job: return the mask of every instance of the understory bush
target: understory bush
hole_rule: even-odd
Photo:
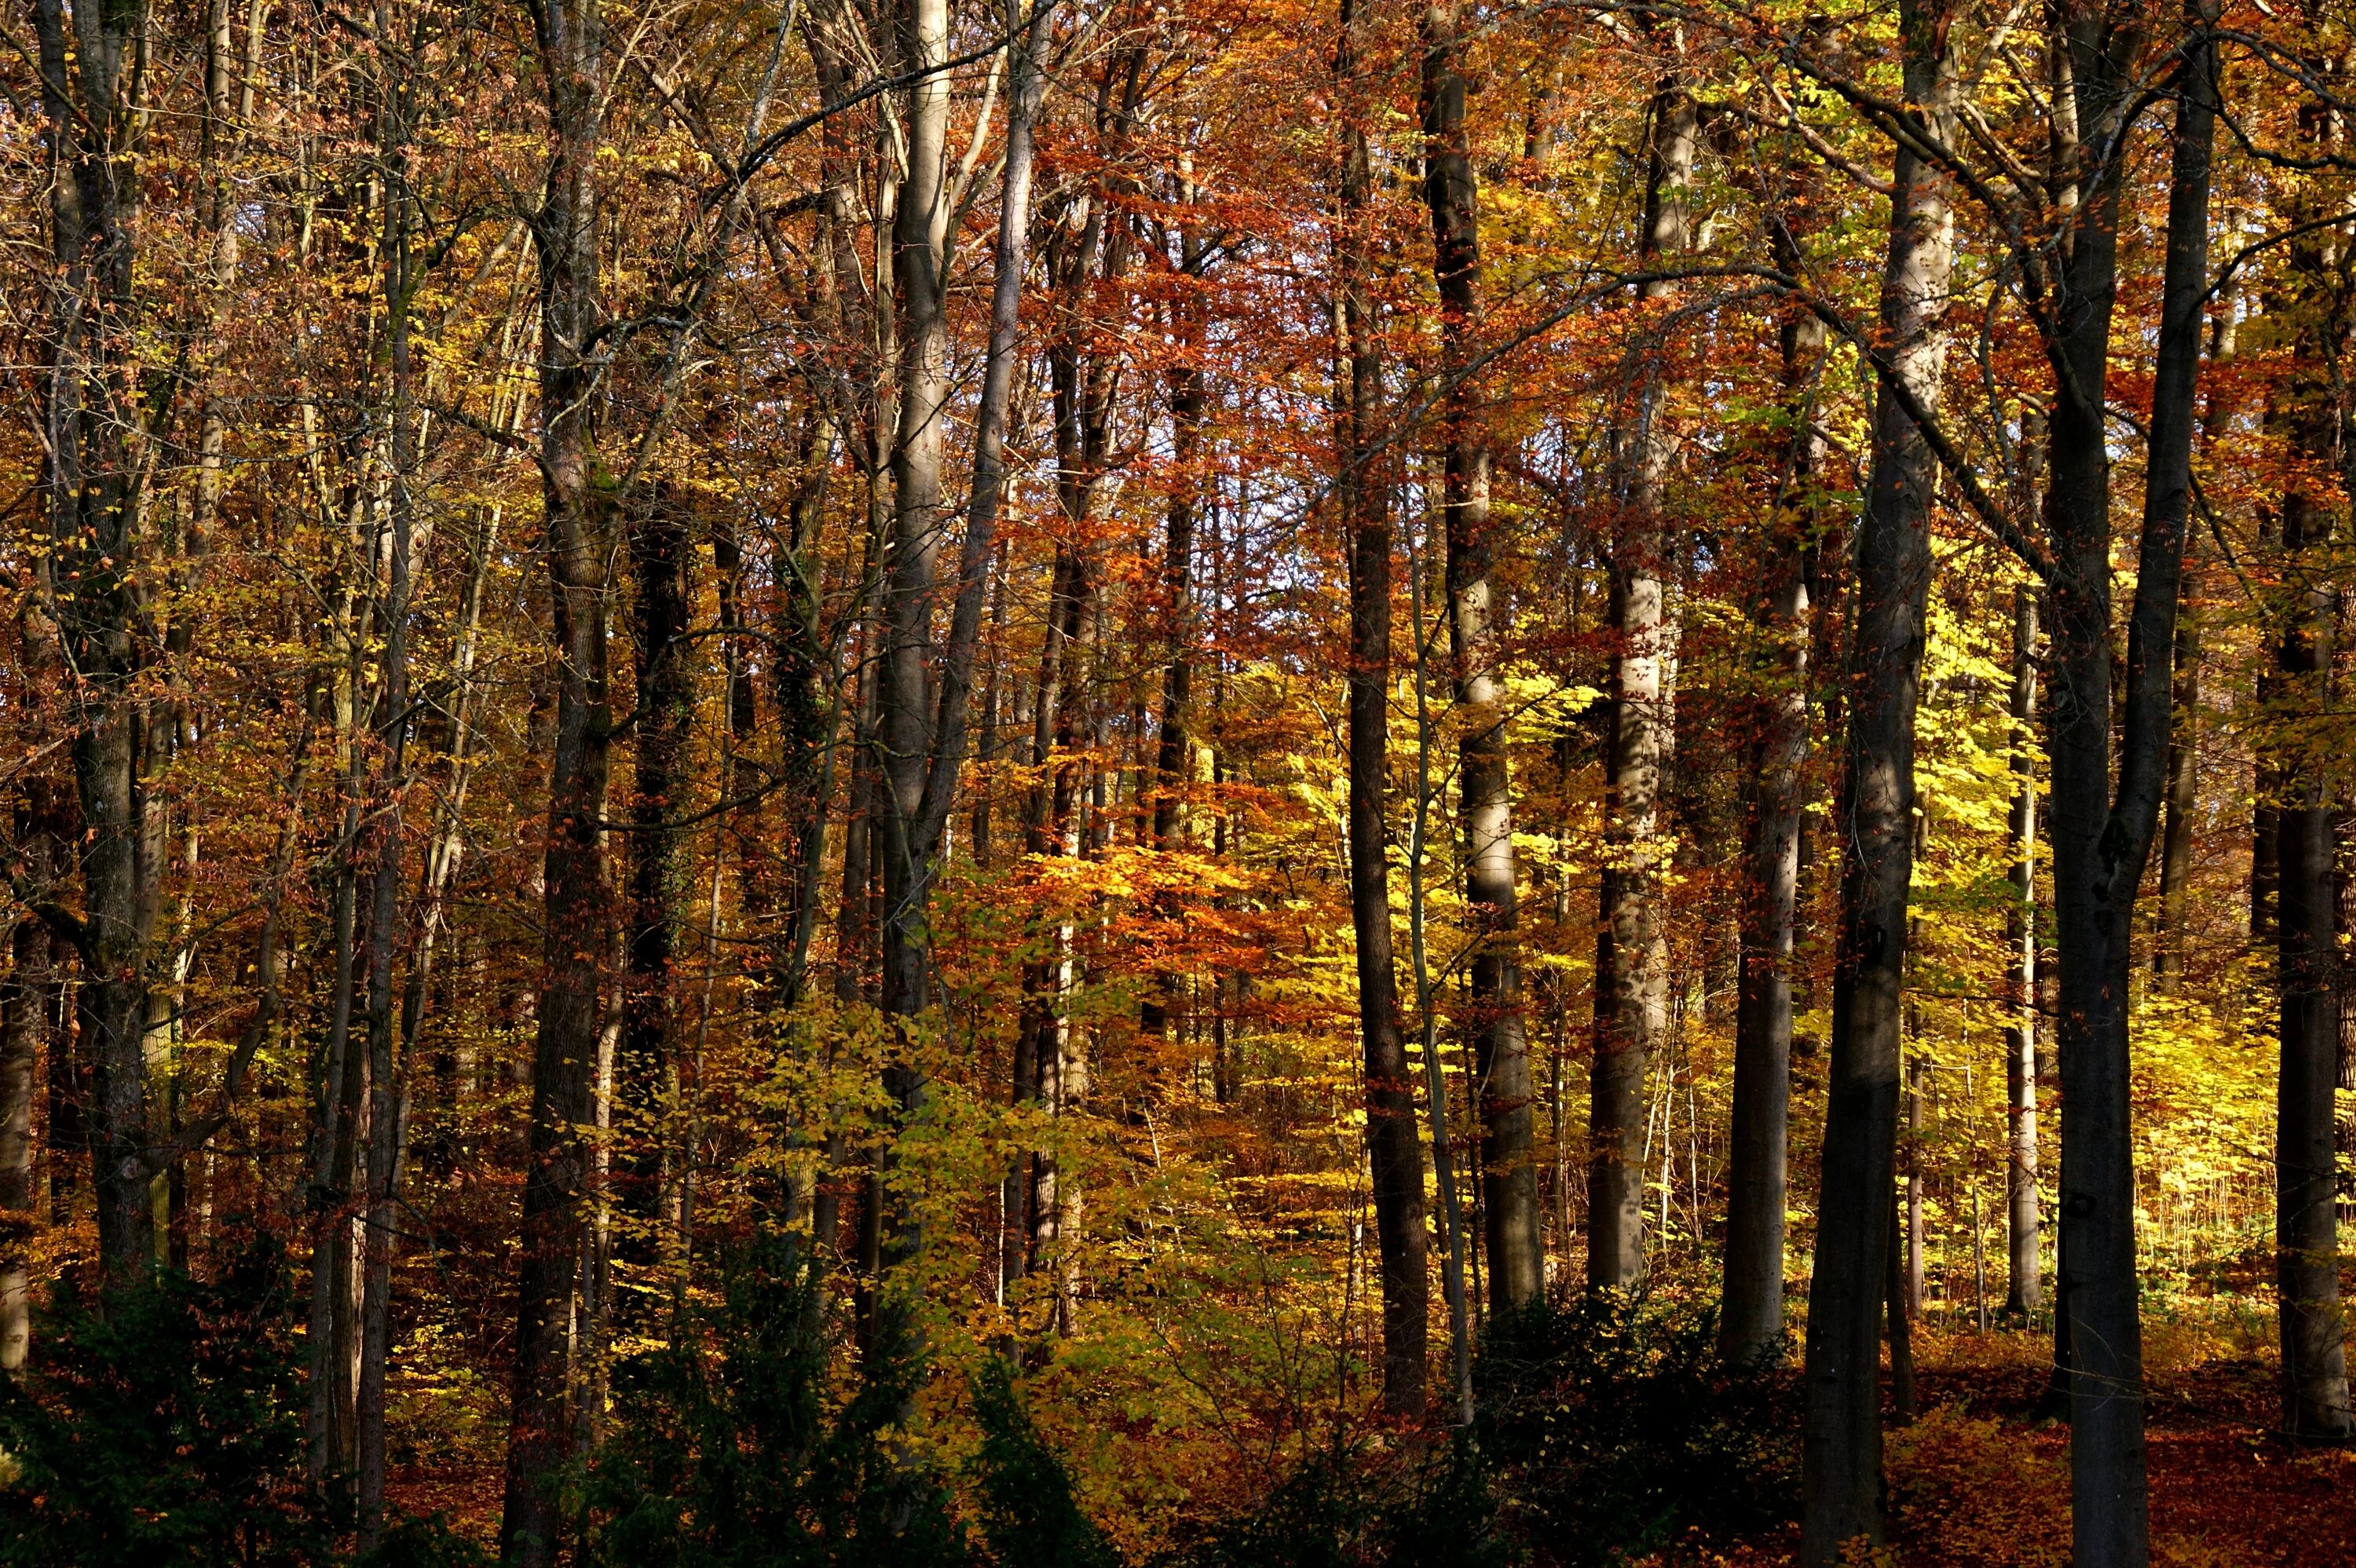
[[[84,1295],[68,1279],[35,1320],[33,1358],[17,1377],[0,1381],[0,1449],[5,1452],[6,1484],[0,1487],[0,1563],[105,1568],[176,1564],[306,1565],[332,1559],[335,1535],[327,1496],[305,1478],[305,1392],[284,1267],[273,1249],[250,1251],[211,1283],[167,1270],[135,1286]]]
[[[829,1376],[835,1349],[821,1309],[819,1273],[791,1235],[763,1232],[738,1246],[723,1264],[723,1288],[714,1303],[685,1310],[668,1344],[617,1369],[612,1434],[583,1471],[578,1495],[588,1528],[584,1561],[623,1568],[961,1568],[979,1563],[1033,1568],[1118,1568],[1112,1552],[1075,1500],[1067,1469],[1033,1428],[1010,1368],[994,1362],[974,1382],[974,1412],[983,1441],[963,1473],[949,1473],[907,1440],[899,1428],[926,1370],[918,1351],[888,1337],[869,1347],[857,1382],[839,1392]],[[970,1530],[956,1507],[961,1491],[975,1526]]]
[[[1713,1309],[1601,1296],[1562,1305],[1539,1305],[1493,1322],[1476,1368],[1476,1442],[1496,1473],[1507,1526],[1541,1563],[1580,1568],[1639,1557],[1693,1534],[1721,1542],[1774,1529],[1798,1516],[1800,1388],[1782,1366],[1730,1370],[1718,1358]]]

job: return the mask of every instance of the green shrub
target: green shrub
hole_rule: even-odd
[[[86,1301],[66,1284],[37,1322],[34,1356],[25,1372],[0,1387],[0,1443],[15,1472],[0,1493],[0,1563],[102,1568],[183,1564],[314,1564],[332,1558],[334,1539],[324,1496],[305,1479],[305,1381],[299,1369],[283,1267],[275,1252],[261,1248],[240,1258],[216,1284],[166,1271],[145,1284]]]
[[[1776,1527],[1797,1516],[1800,1428],[1798,1385],[1782,1370],[1730,1371],[1718,1360],[1715,1312],[1602,1297],[1561,1307],[1542,1305],[1493,1323],[1476,1370],[1479,1444],[1499,1476],[1513,1533],[1530,1543],[1539,1562],[1582,1568],[1643,1555],[1696,1531],[1719,1542]]]
[[[818,1272],[792,1235],[761,1231],[724,1260],[719,1300],[684,1314],[667,1348],[626,1361],[616,1370],[612,1432],[584,1470],[581,1493],[588,1527],[585,1561],[624,1568],[856,1568],[871,1563],[918,1568],[963,1563],[967,1556],[937,1475],[892,1439],[921,1370],[906,1349],[879,1344],[870,1353],[868,1373],[847,1402],[830,1402],[828,1374],[833,1346],[823,1327]]]
[[[1006,1568],[1119,1568],[1117,1556],[1075,1499],[1069,1474],[1059,1456],[1040,1438],[1014,1385],[1012,1367],[1002,1359],[991,1361],[974,1381],[974,1412],[984,1439],[969,1469],[976,1509],[981,1523],[990,1560]]]

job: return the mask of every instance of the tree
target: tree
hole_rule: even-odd
[[[1358,1020],[1363,1047],[1366,1132],[1381,1264],[1384,1408],[1398,1416],[1421,1416],[1426,1396],[1429,1281],[1423,1170],[1393,953],[1388,857],[1389,693],[1392,658],[1392,502],[1382,425],[1383,387],[1380,324],[1368,294],[1370,156],[1361,102],[1365,23],[1351,0],[1344,0],[1334,71],[1345,103],[1335,244],[1337,277],[1337,507],[1347,533],[1350,604],[1348,718],[1350,899],[1355,952]]]
[[[1668,604],[1674,569],[1665,492],[1675,451],[1657,360],[1646,357],[1633,368],[1639,380],[1626,425],[1614,432],[1614,530],[1611,571],[1612,656],[1606,804],[1611,856],[1601,874],[1596,976],[1597,1024],[1590,1093],[1588,1279],[1590,1288],[1630,1289],[1644,1273],[1643,1136],[1645,1074],[1666,1036],[1668,977],[1660,865],[1660,795],[1674,739],[1673,680],[1677,622]],[[1691,242],[1688,204],[1697,132],[1697,107],[1673,69],[1665,75],[1651,101],[1644,219],[1637,252],[1639,267],[1677,257]],[[1656,281],[1640,287],[1641,301],[1668,299],[1674,285]]]
[[[1857,607],[1846,676],[1847,733],[1840,806],[1841,912],[1815,1266],[1808,1305],[1802,1561],[1835,1563],[1849,1541],[1884,1536],[1879,1374],[1881,1291],[1894,1228],[1882,1222],[1892,1203],[1908,909],[1915,839],[1915,720],[1932,565],[1929,524],[1938,464],[1922,423],[1939,406],[1946,347],[1943,329],[1953,263],[1952,219],[1945,171],[1901,139],[1893,156],[1889,246],[1881,280],[1880,321],[1890,364],[1875,409],[1871,477],[1856,560]],[[1910,5],[1900,16],[1906,99],[1941,141],[1954,132],[1959,45],[1950,8]]]

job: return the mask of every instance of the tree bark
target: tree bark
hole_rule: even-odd
[[[353,1026],[359,980],[359,842],[365,819],[359,725],[360,651],[366,641],[365,604],[348,583],[338,596],[327,640],[341,667],[330,673],[338,782],[343,806],[336,848],[328,925],[330,987],[327,1021],[315,1077],[311,1183],[311,1275],[307,1347],[309,1381],[307,1472],[313,1481],[348,1477],[355,1462],[352,1197],[365,1108],[365,1061],[353,1051]]]
[[[505,1568],[546,1568],[555,1561],[562,1522],[557,1488],[577,1430],[569,1349],[592,1178],[588,1127],[605,1013],[602,1002],[612,904],[604,840],[612,739],[607,605],[613,549],[609,479],[597,457],[591,336],[603,322],[598,286],[600,215],[595,170],[605,100],[601,0],[544,0],[534,12],[548,109],[549,165],[541,206],[530,220],[540,265],[540,451],[556,663],[557,724],[551,766],[545,867],[544,986],[539,1011],[524,1194],[511,1412],[499,1552]]]
[[[1370,158],[1363,121],[1355,113],[1344,117],[1336,256],[1343,372],[1336,494],[1349,548],[1351,639],[1348,681],[1349,873],[1363,1053],[1366,1133],[1380,1262],[1383,1331],[1383,1405],[1392,1416],[1419,1417],[1427,1406],[1429,1264],[1422,1163],[1394,960],[1388,871],[1388,703],[1392,645],[1392,500],[1381,442],[1382,372],[1377,310],[1368,294]],[[1353,0],[1343,0],[1336,73],[1347,100],[1355,105],[1365,89],[1359,57],[1365,23]]]
[[[56,618],[73,673],[73,761],[84,831],[79,859],[84,897],[80,916],[58,918],[78,952],[84,977],[75,998],[81,1041],[92,1070],[85,1127],[96,1195],[100,1261],[109,1283],[124,1286],[145,1278],[153,1262],[144,1051],[157,868],[142,839],[150,821],[141,756],[150,731],[138,686],[153,635],[146,613],[144,457],[148,419],[136,344],[144,315],[135,279],[140,194],[144,37],[151,22],[145,4],[68,10],[63,0],[35,0],[33,12],[42,89],[42,134],[56,172],[51,197],[51,270],[43,338],[44,485],[56,580],[74,586],[56,598]]]
[[[2339,1080],[2340,1010],[2331,807],[2316,759],[2284,763],[2287,786],[2280,811],[2280,906],[2278,957],[2280,1058],[2277,1143],[2276,1259],[2285,1433],[2296,1440],[2342,1441],[2351,1431],[2336,1229],[2335,1090]],[[2327,710],[2329,590],[2315,584],[2312,560],[2302,570],[2297,552],[2320,541],[2329,523],[2306,496],[2290,495],[2283,502],[2283,544],[2301,602],[2279,643],[2277,657],[2286,694],[2315,713]]]
[[[624,1014],[618,1093],[624,1134],[616,1206],[635,1222],[624,1230],[624,1265],[639,1274],[669,1276],[680,1264],[656,1238],[677,1233],[664,1220],[675,1207],[680,1082],[676,965],[683,908],[691,876],[689,835],[675,824],[686,814],[692,784],[691,735],[697,699],[696,650],[690,640],[695,542],[682,489],[665,484],[626,524],[632,582],[631,621],[636,687],[634,780],[628,854]],[[664,1290],[626,1299],[651,1302],[669,1298]]]
[[[0,989],[0,1372],[12,1372],[24,1365],[30,1343],[30,1250],[40,1222],[36,1185],[36,1146],[32,1128],[37,1068],[42,1051],[63,1053],[70,1046],[52,1022],[60,1016],[62,944],[44,920],[27,913],[19,917],[11,937],[9,976]],[[60,780],[38,776],[23,785],[24,802],[16,815],[14,845],[23,884],[46,895],[63,879],[72,840],[70,807]],[[27,633],[45,637],[52,632],[40,616],[24,616]],[[52,1148],[51,1159],[60,1163],[72,1157],[73,1150]]]
[[[2061,1306],[2070,1319],[2073,1560],[2088,1568],[2142,1568],[2148,1546],[2128,1040],[2134,907],[2160,812],[2172,706],[2172,656],[2190,489],[2190,464],[2207,278],[2207,219],[2215,104],[2214,45],[2197,16],[2184,53],[2172,153],[2168,235],[2140,551],[2130,623],[2115,787],[2112,783],[2113,653],[2108,415],[2104,401],[2111,341],[2124,138],[2138,91],[2131,67],[2142,39],[2135,26],[2114,28],[2092,13],[2069,13],[2065,35],[2079,130],[2087,147],[2112,149],[2090,165],[2051,305],[2058,326],[2048,345],[2059,389],[2052,418],[2047,527],[2052,555],[2052,698],[2048,719],[2059,981],[2057,1029],[2062,1117]]]
[[[2007,1061],[2008,1266],[2007,1313],[2026,1316],[2041,1303],[2039,1192],[2037,949],[2035,884],[2037,820],[2033,731],[2037,705],[2038,591],[2024,585],[2015,590],[2009,709],[2012,730],[2010,769],[2016,784],[2009,811],[2011,901],[2007,911],[2007,939],[2009,955],[2008,1019],[2003,1031]]]
[[[948,58],[948,0],[905,0],[901,27],[904,70],[926,72],[902,94],[905,162],[890,249],[900,335],[898,431],[892,448],[894,507],[884,573],[885,639],[878,688],[884,809],[880,819],[885,911],[882,933],[883,1008],[898,1018],[913,1019],[926,1009],[930,993],[929,954],[921,932],[915,828],[922,809],[932,738],[926,695],[931,611],[944,524],[941,468],[948,380],[946,321],[947,144],[952,82],[940,64]],[[915,1113],[926,1094],[922,1074],[904,1061],[887,1070],[892,1093],[905,1113]]]
[[[2165,785],[2165,814],[2160,844],[2160,884],[2154,959],[2156,988],[2162,996],[2176,993],[2185,966],[2193,825],[2198,788],[2198,736],[2201,643],[2197,622],[2188,608],[2180,608],[2174,649],[2173,713]]]
[[[900,193],[893,239],[893,270],[903,338],[898,370],[900,434],[893,454],[895,502],[884,572],[885,645],[878,683],[879,726],[884,754],[879,843],[884,872],[883,1007],[900,1019],[915,1019],[927,1005],[931,960],[925,912],[967,748],[968,711],[1004,479],[1003,443],[1019,341],[1021,289],[1028,261],[1035,122],[1044,86],[1038,56],[1052,7],[1041,5],[1009,37],[1009,103],[989,344],[976,421],[975,462],[947,645],[937,661],[937,700],[928,707],[937,559],[943,529],[940,498],[941,411],[948,390],[944,283],[948,213],[944,187],[949,84],[938,64],[948,57],[947,0],[907,0],[904,34],[908,67],[929,70],[902,99],[907,175]],[[905,1115],[920,1109],[926,1092],[922,1073],[905,1060],[888,1070],[886,1086]],[[924,1243],[912,1216],[901,1215],[894,1226],[893,1262],[913,1259]]]
[[[1676,626],[1668,608],[1671,550],[1664,493],[1674,452],[1658,369],[1644,354],[1630,426],[1617,432],[1618,507],[1611,573],[1611,611],[1614,637],[1607,688],[1611,728],[1606,761],[1606,862],[1601,873],[1596,994],[1597,1027],[1590,1085],[1588,1280],[1590,1289],[1632,1289],[1642,1278],[1644,1264],[1643,1201],[1646,1071],[1668,1035],[1668,979],[1660,842],[1662,785],[1674,741],[1670,670],[1676,658]],[[1652,134],[1640,266],[1683,251],[1690,244],[1688,197],[1698,130],[1697,106],[1676,80],[1665,81],[1651,105]],[[1641,292],[1646,302],[1664,298],[1671,285],[1654,283]]]
[[[2351,1432],[2337,1242],[2337,1145],[2334,1106],[2340,1073],[2341,962],[2338,952],[2334,804],[2325,784],[2326,767],[2299,738],[2285,738],[2268,747],[2279,793],[2277,963],[2280,1045],[2276,1156],[2276,1258],[2284,1433],[2297,1441],[2340,1441]],[[2291,603],[2276,650],[2276,696],[2298,720],[2329,712],[2332,704],[2334,594],[2320,558],[2331,529],[2329,513],[2314,497],[2295,489],[2280,500],[2279,538]],[[2293,441],[2309,453],[2329,453],[2333,443],[2333,417],[2320,409],[2294,420]]]
[[[1189,773],[1193,695],[1193,563],[1197,509],[1194,478],[1189,470],[1198,454],[1205,411],[1205,377],[1201,366],[1189,362],[1171,374],[1173,461],[1178,471],[1167,511],[1162,571],[1166,650],[1151,790],[1151,832],[1153,848],[1166,851],[1177,847]],[[1177,1010],[1183,988],[1183,977],[1172,969],[1158,972],[1140,1008],[1140,1033],[1158,1050]],[[1178,304],[1185,322],[1182,352],[1199,350],[1199,323],[1193,301]],[[1182,272],[1191,278],[1201,264],[1201,247],[1188,236],[1182,240]],[[1182,918],[1182,906],[1175,895],[1164,893],[1155,900],[1160,916],[1173,923]],[[1148,1068],[1158,1074],[1161,1064],[1158,1057]]]
[[[1467,84],[1462,69],[1459,4],[1440,0],[1420,11],[1424,186],[1434,240],[1434,279],[1440,307],[1443,443],[1443,507],[1454,696],[1466,724],[1459,742],[1459,793],[1465,853],[1468,914],[1477,945],[1470,965],[1469,1020],[1480,1079],[1483,1218],[1494,1301],[1506,1310],[1535,1301],[1544,1290],[1544,1264],[1533,1132],[1533,1093],[1522,997],[1505,693],[1497,672],[1495,549],[1490,514],[1491,456],[1473,378],[1480,273],[1477,187],[1465,123]]]
[[[1876,402],[1870,482],[1856,556],[1857,600],[1847,682],[1848,729],[1839,830],[1843,872],[1816,1260],[1806,1328],[1801,1562],[1809,1568],[1839,1562],[1846,1542],[1885,1539],[1878,1313],[1894,1228],[1890,1222],[1903,1016],[1901,1002],[1915,827],[1914,725],[1932,565],[1928,529],[1937,464],[1923,433],[1887,385]],[[1940,406],[1945,348],[1944,327],[1954,250],[1945,175],[1901,143],[1894,155],[1892,207],[1880,304],[1881,338],[1902,387],[1927,411]],[[1942,137],[1953,127],[1956,46],[1944,0],[1906,1],[1899,19],[1907,99]]]
[[[1815,389],[1826,339],[1822,321],[1795,310],[1787,315],[1780,333],[1787,431],[1783,463],[1754,603],[1755,736],[1746,793],[1743,891],[1719,1352],[1731,1366],[1756,1366],[1780,1356],[1783,1346],[1784,1236],[1793,1002],[1790,966],[1794,944],[1808,728],[1810,603],[1805,565],[1821,440],[1815,432]],[[1796,271],[1797,244],[1780,222],[1774,238],[1786,271]]]
[[[411,319],[410,192],[397,183],[386,198],[384,292],[389,318],[387,344],[391,379],[389,537],[379,674],[382,706],[377,738],[384,799],[374,826],[376,855],[368,962],[367,1029],[369,1062],[366,1203],[363,1212],[359,1357],[355,1400],[358,1523],[363,1550],[376,1546],[384,1525],[386,1376],[390,1349],[395,1175],[406,1107],[396,1036],[395,963],[402,930],[400,898],[404,866],[403,801],[411,715],[409,644],[414,543],[412,475],[415,466]],[[385,162],[390,170],[405,167],[406,131],[402,109],[391,112]],[[380,6],[377,20],[382,28],[388,15]]]

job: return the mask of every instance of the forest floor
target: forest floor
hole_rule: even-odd
[[[2356,1559],[2356,1448],[2295,1450],[2276,1435],[2278,1392],[2272,1317],[2253,1298],[2216,1297],[2152,1305],[2146,1320],[2152,1541],[2155,1568],[2264,1568]],[[1898,1539],[1876,1562],[1912,1568],[2062,1568],[2070,1562],[2068,1427],[2040,1414],[2051,1358],[2048,1331],[1953,1329],[1932,1320],[1916,1328],[1920,1418],[1890,1433],[1886,1449]],[[393,1477],[396,1501],[414,1512],[437,1512],[487,1543],[496,1528],[500,1478],[496,1463],[412,1466]],[[1650,1560],[1656,1568],[1761,1568],[1790,1562],[1792,1532],[1727,1550],[1676,1550]]]
[[[2293,1449],[2277,1436],[2278,1384],[2271,1321],[2252,1300],[2218,1297],[2147,1309],[2146,1340],[2150,1392],[2147,1424],[2153,1563],[2169,1568],[2248,1568],[2350,1560],[2356,1541],[2356,1449]],[[2044,1331],[1949,1332],[1929,1326],[1917,1331],[1919,1420],[1890,1434],[1887,1455],[1899,1539],[1883,1561],[1921,1568],[2057,1568],[2070,1563],[2068,1428],[2039,1413],[2051,1366],[2051,1339]],[[1742,1565],[1788,1562],[1789,1541],[1763,1542],[1715,1561]],[[1669,1561],[1707,1564],[1706,1555]]]

